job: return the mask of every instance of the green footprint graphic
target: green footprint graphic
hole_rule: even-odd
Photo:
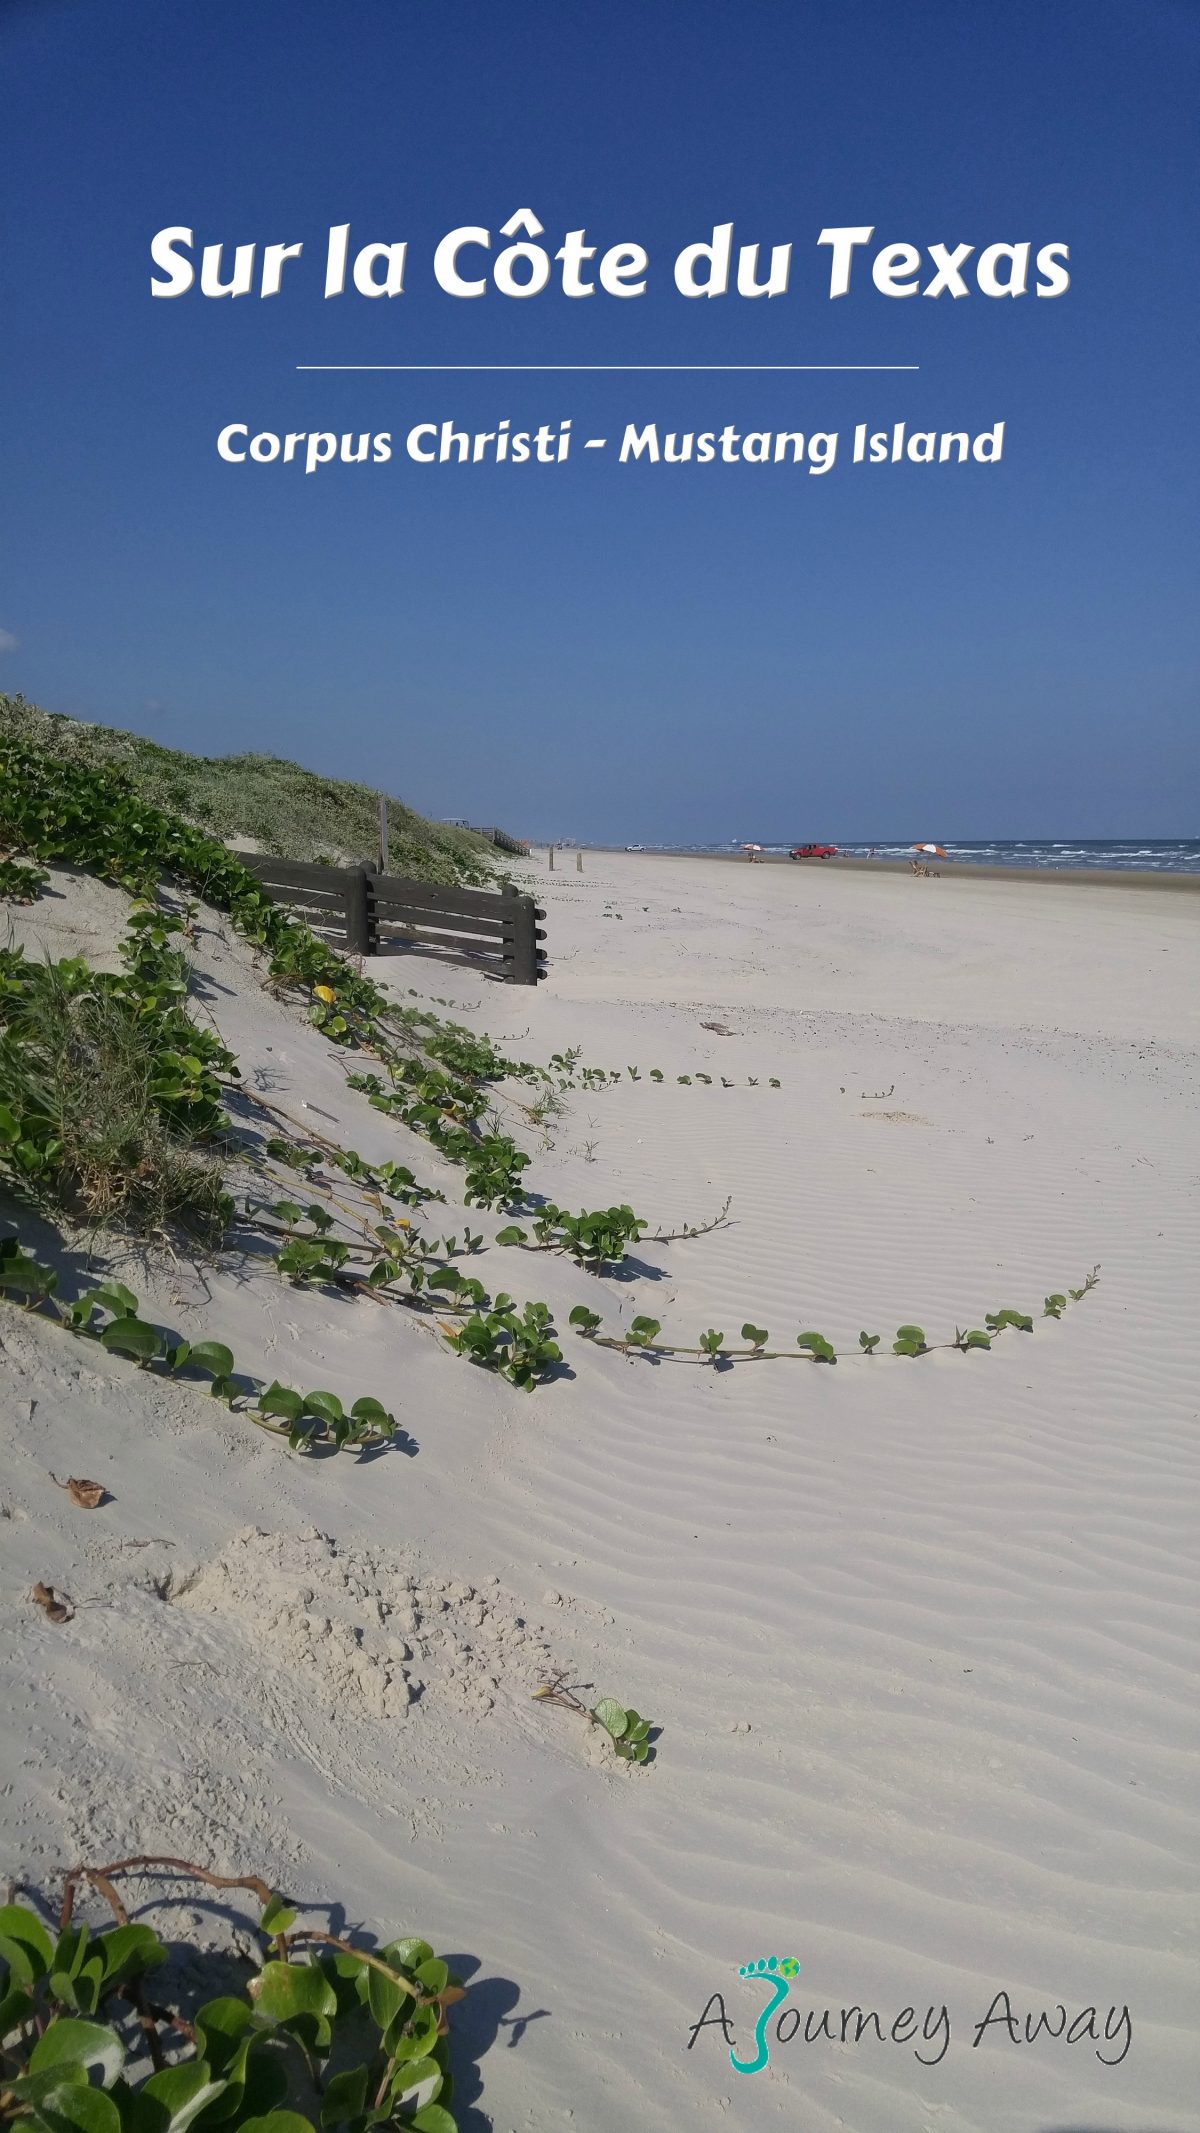
[[[739,1975],[746,1978],[758,1978],[769,1987],[771,1995],[755,2023],[756,2056],[749,2060],[739,2060],[731,2049],[730,2058],[732,2068],[740,2073],[751,2074],[761,2070],[769,2063],[769,2048],[766,2038],[767,2025],[788,1995],[791,1981],[799,1972],[799,1963],[795,1958],[770,1956],[753,1961],[739,1968]]]

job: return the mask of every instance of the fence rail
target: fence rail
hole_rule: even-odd
[[[532,985],[545,975],[544,910],[509,886],[498,892],[447,887],[383,873],[371,868],[336,868],[273,858],[266,854],[238,852],[234,855],[257,877],[268,896],[289,908],[325,940],[350,954],[363,956],[426,953],[464,964],[506,982]]]

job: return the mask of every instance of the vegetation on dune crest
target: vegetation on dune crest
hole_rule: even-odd
[[[0,738],[28,742],[60,760],[83,768],[122,771],[140,796],[159,808],[179,814],[229,843],[249,839],[273,856],[308,861],[330,858],[349,863],[368,862],[378,855],[378,792],[360,784],[322,776],[290,761],[257,754],[208,758],[165,747],[135,734],[40,710],[18,695],[0,695]],[[443,884],[489,884],[494,878],[494,847],[470,832],[430,821],[388,796],[389,862],[391,872]]]

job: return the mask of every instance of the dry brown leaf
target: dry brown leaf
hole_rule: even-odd
[[[60,1624],[68,1622],[74,1617],[74,1609],[69,1599],[56,1593],[53,1587],[39,1581],[32,1588],[31,1596],[35,1603],[41,1607],[51,1621]]]
[[[99,1507],[109,1500],[108,1492],[103,1485],[86,1478],[70,1477],[62,1483],[54,1474],[49,1477],[55,1484],[70,1494],[72,1500],[78,1507],[91,1510]]]

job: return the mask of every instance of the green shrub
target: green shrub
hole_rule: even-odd
[[[321,1930],[296,1927],[297,1912],[257,1877],[222,1877],[179,1860],[144,1857],[68,1874],[59,1928],[52,1933],[28,1904],[13,1902],[0,1907],[0,2121],[39,2133],[202,2133],[310,2133],[410,2127],[414,2133],[454,2133],[446,2010],[464,1995],[461,1983],[423,1939],[405,1938],[368,1951]],[[168,1950],[148,1923],[131,1923],[114,1883],[127,1872],[148,1870],[226,1890],[245,1889],[258,1897],[261,1957],[242,1994],[212,1998],[187,2021],[147,1998],[143,1980],[168,1962]],[[107,1899],[115,1922],[98,1931],[72,1921],[78,1880],[88,1878]]]
[[[230,1212],[219,1163],[202,1144],[220,1117],[215,1080],[192,1048],[193,1030],[178,1010],[152,1016],[121,989],[121,980],[93,972],[77,959],[40,965],[27,962],[18,950],[0,950],[0,1178],[37,1205],[59,1209],[88,1224],[117,1225],[144,1236],[181,1228],[211,1243],[219,1240]],[[172,1036],[188,1049],[175,1051]]]

